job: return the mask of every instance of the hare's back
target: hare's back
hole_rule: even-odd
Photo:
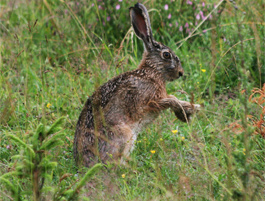
[[[100,87],[102,106],[105,116],[106,121],[111,125],[115,125],[121,122],[130,122],[141,125],[145,122],[149,122],[149,115],[152,120],[153,118],[152,111],[150,111],[148,105],[150,102],[154,102],[166,95],[166,92],[164,84],[159,82],[160,79],[156,77],[153,72],[150,72],[144,69],[138,69],[123,74],[111,80],[105,84],[101,87]],[[138,122],[141,120],[143,122]]]

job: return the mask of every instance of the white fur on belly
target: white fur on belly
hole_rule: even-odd
[[[149,117],[142,119],[141,119],[137,122],[136,122],[130,126],[132,131],[132,136],[131,141],[130,143],[132,144],[131,148],[129,152],[130,153],[132,152],[135,146],[135,142],[137,139],[138,135],[142,130],[144,128],[149,124],[156,118],[152,116],[150,117],[149,115]]]

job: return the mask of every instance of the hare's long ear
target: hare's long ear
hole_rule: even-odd
[[[151,27],[148,12],[144,5],[138,3],[134,5],[136,6],[130,8],[130,12],[131,22],[134,29],[136,35],[144,42],[145,48],[147,51],[151,51],[153,46],[153,39]]]

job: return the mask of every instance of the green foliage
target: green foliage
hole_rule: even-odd
[[[40,0],[32,1],[18,0],[14,1],[0,0],[0,176],[0,200],[30,200],[35,199],[58,200],[83,199],[101,200],[264,200],[265,182],[264,140],[262,136],[264,125],[264,118],[261,112],[262,98],[257,102],[247,100],[254,86],[258,92],[265,81],[264,1],[206,1],[180,0],[168,1],[143,1],[148,9],[155,39],[169,46],[179,56],[185,71],[184,78],[167,84],[168,93],[184,100],[189,100],[203,105],[201,112],[194,116],[193,121],[188,125],[175,120],[175,116],[169,111],[162,113],[158,119],[138,136],[135,147],[125,165],[108,164],[105,169],[99,164],[87,170],[77,172],[72,155],[72,147],[76,122],[86,99],[102,84],[114,76],[137,67],[142,57],[143,45],[130,29],[130,25],[128,8],[137,2],[125,1],[62,1]],[[259,97],[256,93],[252,98]],[[179,131],[172,134],[172,130]]]
[[[72,190],[67,191],[66,193],[69,197],[69,200],[73,200],[78,198],[77,197],[79,194],[80,189],[90,180],[92,176],[98,172],[103,166],[102,164],[96,164],[91,168],[89,169],[81,180],[77,183],[76,187]]]
[[[46,180],[50,181],[54,178],[53,171],[56,170],[58,163],[53,161],[50,155],[55,150],[53,149],[65,143],[61,140],[65,137],[65,133],[63,133],[62,126],[64,125],[65,117],[61,117],[53,123],[50,127],[40,124],[37,128],[36,132],[27,139],[27,144],[17,137],[13,135],[7,135],[11,140],[20,147],[20,154],[12,157],[15,161],[16,168],[12,171],[8,173],[4,174],[0,177],[0,181],[5,184],[6,188],[12,193],[12,196],[18,200],[23,200],[23,198],[29,198],[34,200],[38,200],[42,199],[46,197],[43,193],[43,188]],[[76,199],[78,196],[80,190],[85,184],[102,166],[102,164],[96,164],[95,166],[88,170],[82,180],[78,182],[74,190],[69,191],[54,192],[54,195],[56,195],[55,200],[60,200],[57,198],[67,198],[70,200]],[[31,184],[25,187],[27,189],[20,189],[21,184],[26,181],[31,181]],[[16,181],[12,184],[10,180]]]
[[[1,176],[1,180],[5,182],[7,186],[11,187],[12,194],[15,194],[18,200],[22,200],[22,189],[16,190],[15,186],[20,186],[20,183],[24,181],[24,179],[28,179],[32,181],[32,185],[27,188],[31,188],[33,193],[33,199],[38,200],[42,197],[41,192],[46,178],[45,174],[46,174],[52,171],[57,167],[57,163],[52,161],[48,154],[52,152],[52,148],[65,143],[61,140],[65,135],[64,133],[55,133],[62,130],[60,126],[64,123],[65,118],[63,117],[57,120],[46,132],[42,123],[39,125],[36,132],[31,136],[27,139],[27,143],[15,136],[11,134],[7,136],[16,144],[20,147],[20,154],[15,158],[16,167],[13,174],[11,175],[8,173]],[[14,186],[10,186],[11,183],[6,179],[9,175],[13,179],[14,176],[17,176],[16,185]],[[50,134],[53,137],[49,137]],[[31,193],[28,195],[31,196]]]

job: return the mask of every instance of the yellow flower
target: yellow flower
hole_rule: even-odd
[[[175,134],[179,131],[177,130],[172,130],[172,133]]]
[[[153,154],[155,154],[156,151],[154,150],[149,151]]]
[[[49,103],[45,106],[48,108],[49,108],[53,105]]]
[[[125,178],[125,174],[122,174],[122,178]]]
[[[206,71],[206,69],[201,69],[201,70],[204,74]]]
[[[163,141],[163,138],[160,138],[160,141]]]
[[[184,135],[182,138],[181,136],[181,140],[185,140],[185,139]]]
[[[247,149],[243,148],[243,152],[246,152],[246,150]]]

